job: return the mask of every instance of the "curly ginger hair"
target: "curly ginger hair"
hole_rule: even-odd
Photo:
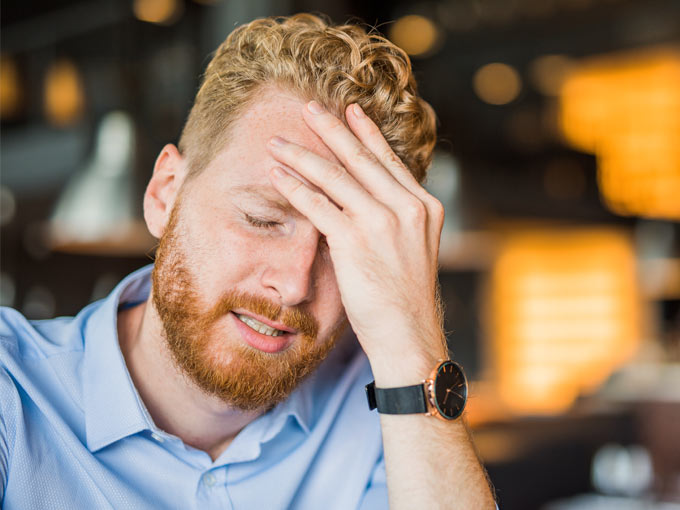
[[[202,83],[179,141],[179,149],[190,161],[191,175],[196,175],[206,166],[224,145],[231,125],[256,98],[258,90],[267,85],[277,85],[298,95],[305,100],[316,100],[344,120],[344,110],[349,104],[358,103],[369,117],[373,119],[392,148],[419,182],[423,181],[431,160],[436,138],[435,115],[429,104],[419,97],[409,58],[403,50],[375,32],[367,32],[358,25],[333,26],[318,16],[299,14],[289,17],[258,19],[235,29],[217,49],[204,74]]]

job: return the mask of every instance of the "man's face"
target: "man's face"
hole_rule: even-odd
[[[283,136],[329,159],[335,159],[330,151],[306,125],[301,115],[302,101],[278,89],[271,88],[260,91],[259,98],[232,127],[226,146],[200,174],[183,186],[161,239],[153,275],[153,300],[162,322],[170,350],[179,368],[206,392],[242,409],[266,408],[284,399],[306,375],[314,369],[326,355],[346,323],[331,260],[323,238],[310,222],[291,207],[269,182],[269,170],[278,164],[266,151],[267,140],[276,135]]]

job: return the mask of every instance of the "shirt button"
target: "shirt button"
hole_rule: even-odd
[[[163,443],[165,440],[161,436],[154,432],[155,433],[151,433],[151,437],[156,441],[160,443]]]
[[[209,487],[210,487],[214,486],[217,480],[216,479],[215,475],[213,475],[213,474],[209,472],[204,475],[203,480],[204,478],[204,483]]]

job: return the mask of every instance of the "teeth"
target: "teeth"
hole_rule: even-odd
[[[272,328],[253,318],[242,314],[237,314],[237,317],[243,322],[251,328],[260,333],[265,335],[270,336],[276,337],[282,335],[284,332],[274,328]]]

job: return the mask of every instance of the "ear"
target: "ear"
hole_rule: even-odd
[[[144,194],[144,216],[149,232],[156,238],[161,238],[179,191],[186,176],[186,162],[174,144],[167,144],[160,153],[155,163],[153,174]]]

